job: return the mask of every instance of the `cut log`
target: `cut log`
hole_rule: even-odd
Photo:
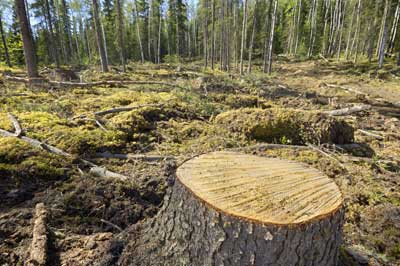
[[[86,88],[98,86],[109,85],[157,85],[183,89],[183,88],[176,84],[169,83],[157,81],[144,81],[124,80],[118,81],[114,80],[108,81],[86,82],[76,82],[58,81],[54,81],[48,80],[41,78],[31,79],[19,77],[5,75],[3,80],[14,82],[18,82],[27,84],[31,84],[33,83],[37,84],[39,83],[43,85],[47,83],[49,85],[54,88],[58,88],[79,87]]]
[[[364,111],[372,109],[370,105],[359,105],[357,106],[356,106],[345,108],[330,111],[326,111],[325,113],[331,116],[341,116],[348,115]]]
[[[142,225],[134,233],[132,242],[128,243],[119,261],[121,265],[189,265],[193,266],[230,265],[337,265],[344,217],[342,194],[336,184],[324,174],[303,164],[290,161],[225,151],[211,153],[199,156],[186,162],[178,168],[174,185],[167,193],[161,210],[154,220]]]
[[[47,225],[46,227],[47,217],[47,211],[43,203],[36,204],[35,213],[33,233],[33,237],[30,250],[30,255],[29,260],[27,264],[29,266],[45,266],[47,261],[48,240]]]

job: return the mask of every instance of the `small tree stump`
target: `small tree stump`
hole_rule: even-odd
[[[189,265],[193,266],[216,265],[337,265],[344,216],[342,195],[335,183],[324,174],[306,165],[292,161],[261,157],[234,152],[215,152],[200,156],[188,161],[178,168],[175,182],[172,188],[167,194],[161,211],[151,223],[144,225],[139,236],[123,253],[120,262],[124,265]]]

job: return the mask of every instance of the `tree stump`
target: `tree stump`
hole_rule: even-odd
[[[214,152],[191,159],[178,168],[175,181],[172,187],[167,193],[163,207],[154,220],[142,226],[134,241],[128,245],[120,258],[120,265],[189,265],[193,266],[216,265],[337,265],[344,215],[342,194],[336,184],[329,178],[319,171],[303,164],[286,160],[262,157],[234,152]]]

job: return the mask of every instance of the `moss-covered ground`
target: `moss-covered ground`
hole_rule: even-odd
[[[0,260],[0,264],[16,265],[24,260],[23,252],[30,240],[29,222],[33,214],[35,203],[44,201],[51,213],[50,226],[52,233],[52,264],[59,265],[73,261],[66,254],[80,254],[82,265],[90,265],[90,256],[96,256],[88,242],[104,241],[119,232],[111,223],[123,229],[155,214],[162,202],[168,179],[177,164],[194,155],[215,150],[245,147],[267,142],[288,145],[312,145],[321,149],[298,150],[291,148],[257,150],[250,151],[265,156],[283,157],[308,163],[322,170],[337,182],[344,195],[346,207],[346,221],[344,229],[344,249],[352,249],[377,265],[395,265],[400,262],[400,120],[400,112],[388,106],[400,101],[399,69],[389,65],[379,72],[363,64],[355,66],[349,63],[285,60],[278,62],[272,76],[263,75],[255,66],[255,73],[241,78],[237,75],[202,69],[200,64],[176,65],[130,65],[127,73],[112,72],[103,74],[91,68],[79,73],[85,81],[116,80],[163,81],[177,86],[147,85],[102,86],[90,88],[45,89],[40,87],[30,88],[22,84],[0,80],[0,129],[14,131],[7,114],[11,112],[20,122],[24,135],[54,146],[73,155],[67,158],[36,148],[14,137],[0,137]],[[177,162],[164,161],[156,162],[96,158],[96,153],[104,152],[127,154],[150,154],[176,156]],[[78,158],[89,160],[132,178],[126,182],[102,179],[90,175]],[[338,118],[328,116],[322,112],[361,103],[373,104],[372,110]],[[100,115],[93,114],[116,107],[138,107],[129,111]],[[363,129],[383,136],[383,140],[362,134],[358,129]],[[340,87],[349,88],[363,93],[352,93]],[[355,143],[358,147],[339,145]],[[343,251],[343,259],[350,255]],[[104,232],[113,233],[105,237]]]

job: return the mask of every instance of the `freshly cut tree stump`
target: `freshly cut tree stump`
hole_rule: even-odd
[[[162,209],[152,222],[142,225],[135,238],[125,249],[119,261],[121,265],[189,265],[193,266],[216,265],[337,265],[344,215],[342,194],[336,184],[329,178],[319,171],[301,163],[234,152],[214,152],[191,159],[178,168],[174,185],[167,194]]]

